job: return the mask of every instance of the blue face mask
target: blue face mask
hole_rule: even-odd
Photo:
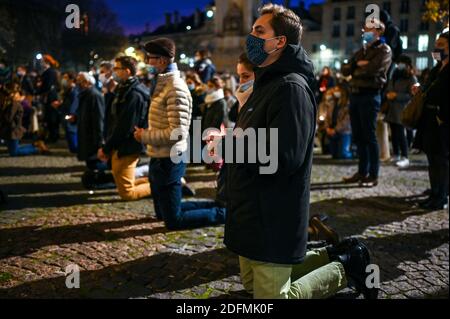
[[[149,66],[148,69],[149,74],[156,75],[158,74],[158,70],[153,66]]]
[[[196,87],[195,84],[189,84],[188,87],[190,91],[194,91]]]
[[[436,48],[432,53],[432,55],[433,59],[439,62],[443,61],[449,56],[445,54],[445,50],[444,49],[440,49]]]
[[[364,43],[368,44],[373,42],[375,39],[375,33],[373,32],[364,32],[363,36],[362,36]]]
[[[247,38],[246,44],[248,57],[250,61],[254,64],[258,66],[264,63],[269,56],[269,55],[278,50],[279,49],[276,49],[270,52],[266,52],[264,48],[265,46],[266,41],[267,41],[279,38],[280,37],[276,37],[269,39],[262,39],[252,35],[253,34],[249,34]]]
[[[249,81],[240,85],[239,90],[239,92],[245,92],[253,86],[254,82],[254,80],[250,80],[252,81]]]

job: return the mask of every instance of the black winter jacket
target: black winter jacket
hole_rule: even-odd
[[[96,89],[92,87],[92,88],[79,92],[79,106],[77,112],[78,138],[79,149],[78,150],[78,160],[85,161],[96,158],[98,149],[103,145],[104,114],[105,110],[104,100],[102,94]]]
[[[258,261],[282,264],[297,264],[303,261],[306,251],[310,201],[310,182],[313,153],[313,141],[315,133],[316,105],[314,94],[311,89],[314,85],[314,67],[302,47],[288,44],[279,60],[270,66],[256,69],[256,79],[253,93],[240,111],[236,127],[244,130],[248,128],[278,129],[278,139],[268,136],[265,144],[278,143],[278,169],[275,174],[269,175],[260,174],[261,163],[227,164],[227,211],[225,233],[225,245],[232,251],[243,257]]]
[[[136,127],[144,128],[148,128],[148,111],[150,103],[150,93],[149,89],[139,82],[136,78],[131,78],[125,87],[119,86],[117,89],[117,95],[111,106],[110,121],[108,130],[109,135],[106,140],[104,147],[105,154],[111,154],[114,150],[118,151],[119,158],[125,156],[139,154],[145,150],[143,144],[136,141],[133,134]]]

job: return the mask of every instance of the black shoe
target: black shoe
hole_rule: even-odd
[[[433,200],[433,198],[429,197],[428,198],[419,202],[419,207],[423,209],[428,209],[426,208]]]
[[[378,186],[378,178],[374,177],[366,177],[368,178],[364,178],[360,181],[359,185],[362,187],[372,188]]]
[[[427,210],[435,211],[447,209],[448,207],[448,201],[446,200],[434,200],[434,199],[420,205],[421,208]]]
[[[196,194],[195,190],[190,187],[186,184],[185,183],[182,187],[182,195],[185,197],[192,197],[196,195]]]
[[[349,285],[354,287],[358,292],[363,294],[365,299],[377,299],[378,295],[378,288],[367,288],[366,283],[367,274],[366,272],[367,266],[370,265],[370,256],[368,248],[363,243],[358,240],[353,238],[340,243],[337,247],[327,248],[328,253],[331,261],[337,261],[343,264],[349,284]],[[346,250],[346,251],[335,256],[335,253],[341,250]],[[349,245],[351,247],[346,249]]]
[[[7,200],[7,197],[5,193],[1,190],[0,191],[0,204],[6,204]]]
[[[358,173],[357,173],[352,176],[343,178],[343,182],[347,184],[352,184],[361,182],[362,180],[366,178],[366,177]]]

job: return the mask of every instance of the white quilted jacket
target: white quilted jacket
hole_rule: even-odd
[[[149,112],[149,128],[143,135],[143,143],[148,145],[148,155],[153,158],[168,158],[172,154],[179,152],[186,152],[188,145],[187,141],[192,112],[192,98],[189,90],[185,82],[180,76],[180,71],[176,71],[158,75],[156,87],[153,94]],[[176,140],[171,140],[171,133],[176,133],[175,136]]]

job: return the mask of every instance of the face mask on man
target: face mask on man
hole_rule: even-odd
[[[114,81],[118,83],[122,83],[123,81],[114,71],[112,76]]]
[[[399,65],[398,63],[397,69],[403,71],[407,69],[407,68],[406,64],[402,63],[400,63]]]
[[[99,80],[102,84],[103,86],[107,84],[108,78],[107,78],[105,73],[101,73],[99,76]]]
[[[190,91],[194,91],[196,87],[195,84],[188,84],[188,88]]]
[[[280,49],[277,48],[269,52],[266,52],[264,47],[266,42],[280,38],[281,37],[276,37],[268,39],[259,38],[251,34],[249,34],[247,38],[247,42],[246,44],[248,57],[250,61],[254,64],[258,66],[264,63],[271,53],[272,54]]]
[[[375,39],[376,37],[374,32],[364,32],[362,38],[363,38],[363,42],[367,44],[368,44],[372,43]]]
[[[445,54],[445,50],[444,49],[440,49],[436,48],[432,53],[432,55],[433,59],[439,62],[446,60],[448,56],[448,54]]]

